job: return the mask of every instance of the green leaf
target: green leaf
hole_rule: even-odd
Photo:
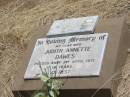
[[[49,91],[50,96],[52,97],[56,97],[55,94],[55,92],[51,90],[52,91]]]
[[[34,95],[36,96],[33,97],[46,97],[45,94],[45,93],[40,92]]]
[[[59,80],[55,80],[52,82],[52,86],[51,89],[56,89],[56,90],[60,89],[63,85],[63,82]]]
[[[51,88],[52,87],[52,83],[50,82],[46,83],[48,88],[49,86]]]
[[[45,82],[45,83],[50,79],[47,74],[42,75],[40,77],[41,81]]]
[[[55,90],[55,92],[58,96],[60,93],[60,91],[59,90]]]

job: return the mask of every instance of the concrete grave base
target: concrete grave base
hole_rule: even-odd
[[[82,90],[78,89],[69,89],[71,90],[67,89],[69,90],[61,90],[60,93],[59,97],[112,97],[112,93],[111,93],[110,89],[102,89],[98,91],[94,96],[94,94],[96,91],[96,89],[92,89],[86,90],[87,89]],[[19,94],[16,90],[14,93],[15,97],[20,97],[22,94],[22,97],[31,97],[31,96],[34,91],[20,91]]]
[[[111,81],[114,76],[120,72],[122,64],[123,66],[124,64],[127,56],[128,42],[128,30],[126,22],[124,17],[120,17],[122,18],[115,18],[104,20],[99,20],[99,21],[96,27],[96,33],[105,32],[109,32],[109,35],[107,44],[106,48],[103,62],[100,76],[98,77],[85,77],[79,78],[81,77],[71,78],[63,78],[63,80],[67,80],[64,86],[62,87],[61,92],[61,97],[82,97],[91,97],[91,96],[96,90],[101,88],[101,90],[93,97],[111,97],[111,85],[112,81]],[[39,37],[44,37],[46,36],[41,33],[43,33],[43,29],[44,28],[40,27],[34,31],[35,33],[34,37],[32,37],[27,50],[25,54],[25,56],[23,56],[23,60],[21,60],[21,63],[18,68],[19,69],[15,79],[14,85],[12,88],[15,94],[19,91],[23,92],[23,94],[29,93],[29,91],[32,91],[41,89],[42,85],[41,81],[39,80],[24,80],[24,75],[30,58],[36,41]]]

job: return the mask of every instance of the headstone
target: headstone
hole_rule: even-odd
[[[72,77],[76,76],[80,77],[85,76],[99,76],[102,64],[103,57],[106,44],[107,41],[108,33],[99,33],[95,34],[79,35],[62,37],[50,38],[42,38],[37,40],[36,44],[29,63],[24,78],[27,79],[31,79],[38,78],[41,73],[39,65],[41,65],[43,72],[47,72],[51,77]]]
[[[48,33],[46,34],[49,36],[62,36],[67,35],[82,34],[87,34],[94,33],[96,25],[99,19],[99,16],[88,16],[88,17],[72,18],[71,19],[57,20],[53,23]]]
[[[111,97],[111,89],[112,79],[113,75],[117,74],[117,72],[119,72],[122,66],[125,62],[128,52],[127,53],[128,46],[127,41],[128,43],[128,30],[126,22],[126,19],[123,17],[119,17],[121,18],[102,19],[100,19],[96,26],[95,32],[96,36],[97,34],[101,34],[101,32],[109,32],[107,36],[107,45],[105,42],[101,42],[101,44],[106,44],[106,48],[102,52],[104,52],[104,55],[102,59],[100,54],[99,59],[101,59],[102,65],[100,71],[99,69],[100,75],[98,76],[87,76],[79,77],[75,77],[65,78],[67,77],[59,78],[65,81],[65,83],[63,87],[61,89],[61,96],[59,97],[85,97],[83,96],[91,97],[96,91],[96,95],[93,97]],[[43,35],[43,31],[48,32],[44,30],[48,28],[46,27],[41,26],[31,33],[34,34],[34,35],[30,41],[29,45],[25,53],[24,52],[23,61],[22,59],[17,62],[19,62],[17,66],[18,70],[18,71],[14,80],[14,84],[12,88],[13,92],[17,93],[21,92],[28,93],[28,91],[38,90],[41,89],[43,84],[39,79],[35,80],[36,79],[26,80],[24,79],[24,75],[27,69],[29,62],[30,59],[34,50],[36,41],[38,38],[42,38],[46,39],[47,38],[43,38],[47,35]],[[100,49],[100,45],[98,45],[99,50],[102,50],[104,48]],[[85,38],[88,35],[84,35]],[[97,90],[100,89],[97,93],[96,89]],[[98,44],[96,40],[95,43],[97,43]],[[93,49],[94,51],[97,49]],[[89,44],[86,45],[90,45],[90,42]],[[40,42],[41,44],[43,43],[41,42]],[[76,37],[78,36],[77,34]],[[65,36],[68,37],[70,36]]]

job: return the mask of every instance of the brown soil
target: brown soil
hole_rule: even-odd
[[[17,67],[18,63],[21,58],[23,53],[26,49],[28,44],[28,42],[32,36],[33,30],[39,26],[43,26],[44,27],[49,24],[51,24],[54,20],[66,18],[85,16],[92,15],[99,15],[103,18],[108,18],[117,17],[125,15],[127,15],[127,22],[129,26],[129,32],[130,30],[130,12],[129,14],[130,8],[130,1],[128,0],[0,0],[0,96],[3,97],[13,97],[12,93],[10,89],[11,85],[13,85],[13,79],[15,75],[17,72]],[[130,76],[129,78],[130,72],[130,57],[129,55],[126,63],[122,70],[122,75],[118,79],[121,81],[117,90],[116,97],[130,97]],[[44,34],[48,33],[46,31],[44,32],[43,30],[43,34]]]

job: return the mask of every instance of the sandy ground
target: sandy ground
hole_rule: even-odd
[[[28,42],[32,36],[32,33],[34,29],[40,26],[46,27],[46,25],[51,24],[54,20],[66,18],[85,16],[92,15],[99,15],[103,18],[108,18],[117,17],[125,15],[127,15],[127,22],[129,26],[129,33],[130,31],[130,12],[129,14],[130,8],[130,1],[128,0],[0,0],[0,96],[3,97],[13,97],[13,95],[10,88],[13,83],[13,79],[15,75],[17,72],[17,66],[22,56],[28,45]],[[119,78],[115,79],[121,81],[119,85],[117,90],[116,97],[130,97],[130,55],[129,55],[126,63],[122,69],[122,74]],[[48,33],[45,31],[43,31],[43,35],[44,34]]]

